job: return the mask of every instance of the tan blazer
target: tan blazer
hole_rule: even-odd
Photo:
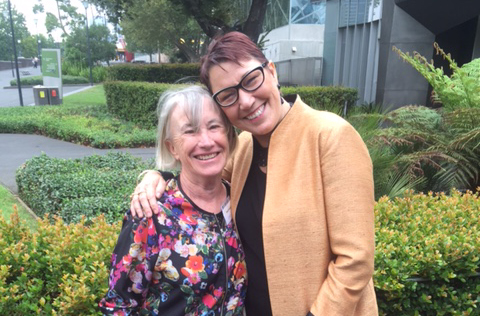
[[[372,279],[374,264],[374,196],[372,166],[368,151],[361,138],[350,124],[335,114],[315,110],[304,104],[298,96],[293,106],[274,132],[269,145],[267,179],[263,218],[263,237],[268,285],[273,315],[278,316],[306,315],[309,311],[316,316],[378,315],[376,300]],[[253,145],[251,134],[245,132],[240,135],[239,146],[225,168],[224,178],[231,180],[232,188],[231,196],[233,217],[252,161]]]

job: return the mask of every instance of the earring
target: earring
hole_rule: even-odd
[[[279,84],[277,84],[277,88],[280,90],[281,89],[281,85]]]

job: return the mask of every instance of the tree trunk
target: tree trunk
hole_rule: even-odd
[[[259,36],[262,31],[263,22],[266,13],[267,5],[267,0],[252,0],[252,5],[251,5],[248,18],[242,26],[242,30],[241,31],[245,34],[250,37],[253,42],[257,43]]]

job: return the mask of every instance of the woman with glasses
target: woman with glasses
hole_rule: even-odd
[[[319,316],[378,315],[372,279],[374,258],[374,204],[372,166],[368,151],[359,135],[349,123],[332,113],[314,110],[304,103],[298,95],[281,96],[275,67],[248,37],[238,32],[231,32],[217,39],[210,45],[207,54],[202,58],[200,77],[232,124],[243,131],[239,137],[239,145],[224,169],[223,177],[232,183],[232,215],[236,223],[245,250],[249,281],[245,304],[247,315],[312,315]],[[137,187],[131,203],[131,211],[141,216],[157,212],[154,196],[163,192],[164,182],[158,172],[153,171],[148,173]]]

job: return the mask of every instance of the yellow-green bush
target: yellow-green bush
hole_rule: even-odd
[[[479,262],[480,236],[478,216],[480,209],[480,199],[479,194],[453,192],[450,196],[443,194],[414,194],[408,191],[404,198],[389,199],[381,198],[375,206],[376,224],[376,251],[374,279],[380,315],[479,315],[479,295],[480,291]],[[120,230],[120,223],[109,225],[102,216],[93,219],[91,226],[85,226],[85,222],[67,225],[58,217],[53,225],[48,218],[39,222],[38,231],[33,233],[13,214],[9,225],[0,216],[0,315],[98,315],[97,304],[107,291],[109,259]]]
[[[11,217],[10,225],[0,216],[0,314],[12,316],[20,315],[100,315],[96,306],[100,298],[105,295],[108,283],[108,273],[110,257],[120,228],[120,223],[112,224],[106,223],[103,216],[97,217],[90,226],[85,226],[83,222],[67,225],[58,217],[53,225],[48,218],[39,221],[38,230],[32,233],[23,223],[19,222],[18,215],[16,211]]]
[[[376,223],[376,249],[374,278],[380,311],[385,315],[479,315],[480,283],[480,252],[480,229],[479,225],[480,203],[479,193],[475,194],[469,192],[462,194],[455,190],[450,196],[443,193],[415,194],[407,192],[404,197],[392,200],[380,198],[375,207]]]
[[[113,81],[133,81],[165,83],[175,83],[176,81],[186,77],[193,77],[198,76],[200,69],[200,64],[196,63],[176,64],[131,64],[126,63],[122,64],[118,64],[107,68],[108,73],[106,78]]]

